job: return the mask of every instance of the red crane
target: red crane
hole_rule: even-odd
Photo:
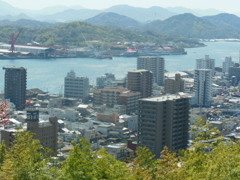
[[[22,31],[23,30],[18,30],[20,31],[16,34],[12,34],[10,37],[9,45],[10,44],[11,45],[10,50],[12,53],[13,55],[14,51],[16,42],[17,41],[19,36]]]

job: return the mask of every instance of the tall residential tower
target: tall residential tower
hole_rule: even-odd
[[[141,97],[145,98],[146,97],[150,97],[152,94],[153,76],[152,72],[149,71],[144,69],[139,69],[141,70],[130,71],[128,72],[127,79],[127,88],[132,91],[137,91],[141,93]]]
[[[189,100],[190,96],[184,93],[177,93],[179,94],[164,95],[164,96],[148,98],[141,99],[139,100],[138,127],[138,145],[147,147],[155,154],[159,157],[161,152],[165,146],[174,151],[186,148],[188,144],[189,116],[189,107],[190,109]]]
[[[151,71],[153,74],[154,82],[161,86],[163,86],[164,82],[164,77],[165,63],[164,58],[157,56],[139,56],[137,60],[137,69],[145,69]]]
[[[79,99],[86,100],[88,99],[89,87],[89,79],[85,77],[78,77],[76,76],[74,71],[70,71],[65,78],[64,87],[64,97],[69,98],[74,98]]]
[[[5,85],[4,89],[5,99],[9,99],[11,102],[15,104],[16,108],[17,109],[21,110],[25,108],[26,98],[26,87],[27,79],[26,81],[27,75],[27,73],[25,68],[21,67],[3,67],[3,68],[5,71]]]
[[[212,93],[212,74],[210,69],[197,69],[199,70],[195,70],[194,75],[194,86],[195,100],[195,104],[199,106],[209,106],[211,105]]]
[[[215,69],[215,59],[212,59],[208,56],[210,55],[205,55],[205,58],[200,59],[196,59],[196,69],[211,69],[212,73],[212,75],[214,75]]]

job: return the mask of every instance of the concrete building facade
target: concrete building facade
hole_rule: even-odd
[[[212,75],[214,75],[215,69],[215,59],[212,59],[208,56],[210,55],[205,55],[205,58],[200,59],[196,59],[196,69],[210,69],[212,73]]]
[[[136,112],[138,108],[138,101],[141,97],[141,93],[139,92],[135,92],[129,91],[127,92],[123,92],[119,97],[119,104],[127,106],[126,107],[126,114],[136,113]]]
[[[228,78],[230,79],[235,76],[238,81],[240,80],[240,67],[229,67]]]
[[[139,56],[137,60],[137,69],[145,69],[151,71],[153,74],[154,83],[158,84],[159,86],[163,86],[164,84],[164,78],[165,62],[164,58],[157,56]]]
[[[132,91],[140,92],[141,93],[141,97],[146,98],[144,97],[149,97],[152,95],[153,79],[153,73],[148,70],[142,69],[138,69],[140,70],[130,71],[128,72],[127,79],[127,88]]]
[[[105,73],[105,75],[101,76],[96,78],[96,86],[98,89],[102,89],[107,87],[111,82],[116,80],[115,77],[115,75],[110,73]]]
[[[232,61],[232,57],[225,57],[225,61],[223,63],[223,67],[222,71],[225,73],[228,73],[229,72],[229,68],[232,67],[234,67],[234,62]]]
[[[212,73],[210,69],[199,69],[194,71],[194,93],[195,95],[194,100],[196,105],[201,106],[209,106],[211,105],[212,97]]]
[[[161,152],[165,146],[174,151],[186,148],[188,143],[189,119],[189,110],[190,106],[189,101],[190,96],[184,93],[179,93],[172,95],[166,95],[158,97],[140,99],[139,102],[138,125],[138,145],[147,147],[155,154],[159,157]]]
[[[74,98],[79,99],[86,100],[88,99],[89,89],[89,79],[85,77],[77,77],[74,71],[70,71],[65,78],[64,83],[64,97],[69,98]]]
[[[3,67],[3,68],[5,71],[5,78],[4,95],[5,99],[10,99],[11,102],[15,104],[16,108],[17,109],[21,110],[25,108],[26,98],[27,74],[26,69],[22,67]]]

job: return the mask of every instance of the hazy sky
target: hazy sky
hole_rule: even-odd
[[[2,0],[16,7],[26,9],[41,9],[45,7],[60,5],[71,6],[75,5],[82,6],[86,8],[98,9],[102,9],[107,8],[114,5],[125,4],[132,5],[130,6],[143,7],[157,6],[166,7],[173,7],[180,6],[195,9],[206,9],[211,8],[219,10],[221,10],[229,12],[240,12],[240,0]]]

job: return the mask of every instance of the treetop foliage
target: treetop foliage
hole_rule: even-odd
[[[215,136],[211,136],[212,129],[205,121],[199,120],[197,128],[193,126],[193,130],[197,130],[199,139],[195,141],[191,148],[177,152],[171,152],[166,146],[163,150],[159,159],[155,158],[155,155],[150,152],[146,147],[138,147],[135,158],[127,162],[118,161],[104,149],[96,151],[92,151],[91,144],[83,139],[79,139],[78,143],[72,142],[73,148],[66,159],[62,161],[58,160],[53,160],[49,151],[43,148],[39,141],[33,138],[33,135],[27,131],[19,131],[14,137],[14,141],[11,147],[7,149],[3,142],[0,146],[0,179],[33,180],[40,179],[69,180],[100,180],[114,179],[123,180],[148,180],[157,179],[161,180],[172,179],[182,180],[209,179],[217,179],[221,180],[230,179],[240,179],[240,142],[226,141],[218,141],[210,145],[204,140],[216,140]],[[203,135],[201,130],[207,131]]]

